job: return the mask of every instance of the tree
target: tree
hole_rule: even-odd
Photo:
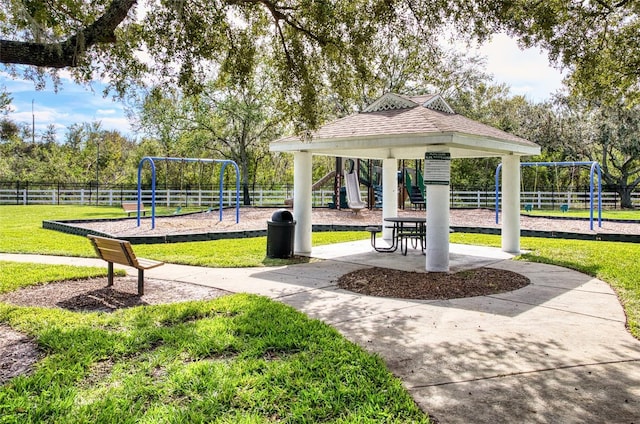
[[[562,124],[555,106],[550,102],[535,103],[522,96],[510,94],[508,86],[496,85],[481,82],[472,89],[460,91],[448,99],[454,110],[470,118],[503,130],[539,144],[543,148],[540,157],[528,158],[533,161],[581,160],[575,157],[570,159],[571,153],[566,148],[562,133]],[[464,187],[487,189],[494,186],[494,172],[501,158],[475,158],[457,160],[452,163],[453,171],[453,184]],[[579,181],[568,169],[556,175],[545,168],[535,171],[535,176],[524,170],[522,175],[524,187],[536,188],[557,186],[561,183],[568,185]]]
[[[68,130],[65,137],[65,143],[60,148],[65,159],[60,161],[66,164],[63,168],[57,162],[55,165],[65,169],[57,172],[60,177],[59,181],[96,182],[103,184],[132,183],[136,172],[136,168],[129,166],[128,158],[136,153],[135,142],[123,136],[117,131],[102,129],[99,122],[72,125]]]
[[[565,155],[581,160],[597,161],[601,165],[603,181],[620,194],[620,207],[625,208],[632,208],[631,194],[640,184],[640,106],[630,108],[623,106],[593,105],[589,102],[567,97],[560,97],[557,101],[559,106]]]
[[[354,112],[363,110],[379,97],[388,92],[393,92],[408,95],[419,95],[437,92],[446,97],[454,95],[461,91],[469,90],[482,82],[490,80],[490,76],[483,72],[483,58],[443,46],[439,37],[424,39],[421,27],[407,24],[402,32],[398,33],[388,28],[382,28],[373,36],[372,43],[377,46],[377,53],[363,70],[368,76],[353,81],[346,78],[344,88],[337,92],[330,92],[323,96],[327,101],[325,120],[344,116]]]
[[[206,131],[206,148],[238,163],[241,170],[244,205],[250,205],[249,187],[251,180],[255,181],[257,165],[262,161],[271,159],[268,149],[268,143],[278,137],[286,126],[283,122],[281,114],[276,111],[270,103],[272,96],[267,80],[255,80],[239,86],[231,86],[220,91],[212,96],[202,97],[202,101],[209,105],[208,113],[198,116],[199,127],[201,131]]]
[[[505,30],[519,39],[521,45],[527,47],[538,46],[548,51],[550,60],[569,71],[569,83],[574,93],[592,101],[603,101],[609,105],[617,105],[621,100],[627,107],[640,103],[640,16],[640,2],[628,0],[605,0],[583,1],[551,0],[540,1],[518,0],[489,0],[481,3],[480,16],[487,17],[488,31]]]
[[[423,0],[399,1],[377,0],[327,1],[227,0],[218,2],[174,0],[165,2],[126,0],[55,0],[44,2],[9,0],[0,13],[0,62],[7,64],[25,64],[37,67],[25,71],[36,80],[47,70],[68,68],[78,81],[87,81],[98,76],[109,77],[118,93],[124,94],[130,86],[150,76],[155,83],[176,84],[187,94],[201,91],[211,75],[221,71],[241,79],[251,74],[257,54],[266,55],[274,66],[277,85],[277,106],[290,116],[298,118],[297,127],[301,130],[318,126],[322,96],[328,90],[342,98],[350,98],[354,86],[361,80],[373,80],[376,74],[369,65],[385,63],[382,51],[385,33],[396,39],[433,46],[443,32],[448,18],[469,21],[472,15],[458,12],[456,8],[465,8],[466,1]],[[404,33],[410,29],[410,37]]]
[[[6,116],[10,109],[12,99],[6,89],[3,85],[0,89],[0,115],[3,115],[0,119],[0,141],[6,141],[13,137],[17,136],[19,132],[19,128],[17,124],[11,120]]]
[[[198,95],[182,96],[172,90],[154,89],[144,102],[141,112],[141,127],[150,135],[158,139],[163,147],[171,143],[171,153],[181,152],[194,157],[209,157],[230,159],[238,163],[241,173],[244,203],[250,205],[249,185],[256,180],[256,171],[260,162],[272,159],[268,150],[268,143],[277,137],[286,126],[281,113],[277,112],[272,104],[274,93],[268,78],[260,77],[254,74],[250,78],[239,80],[229,78],[224,81],[211,82],[207,85],[207,89]]]

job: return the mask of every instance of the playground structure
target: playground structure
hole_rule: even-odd
[[[382,208],[382,186],[381,182],[382,168],[375,160],[356,159],[336,157],[335,168],[313,184],[312,190],[318,189],[333,179],[333,200],[329,205],[330,209],[377,208]],[[397,179],[399,196],[398,203],[402,209],[407,199],[415,209],[423,209],[425,205],[425,190],[420,161],[416,161],[415,169],[406,167],[403,160],[402,168],[398,171]],[[366,188],[366,199],[362,199],[359,188],[362,183]]]
[[[361,210],[367,207],[367,203],[363,202],[361,198],[359,182],[358,176],[354,168],[354,161],[350,159],[347,162],[347,168],[344,172],[346,196],[347,207],[357,214]]]
[[[240,174],[238,165],[233,160],[227,160],[196,158],[159,157],[147,157],[142,158],[139,163],[138,170],[137,197],[137,226],[139,227],[141,223],[142,195],[141,181],[142,179],[142,172],[145,162],[149,162],[151,169],[151,217],[152,229],[155,229],[156,188],[156,170],[155,161],[162,161],[188,163],[195,162],[202,164],[223,164],[220,172],[219,187],[220,192],[219,201],[219,220],[222,221],[223,217],[223,178],[226,167],[230,164],[234,166],[236,173],[236,202],[235,206],[236,218],[236,223],[239,223],[239,210]]]
[[[590,166],[590,225],[590,229],[594,230],[594,206],[595,202],[594,189],[594,178],[596,170],[598,177],[598,202],[597,206],[598,210],[598,226],[602,228],[602,203],[601,170],[598,162],[584,161],[572,162],[568,161],[566,162],[524,162],[520,163],[520,167],[556,166]],[[500,172],[502,167],[502,163],[496,167],[495,178],[495,223],[499,224],[500,199],[499,182]],[[568,209],[568,204],[560,206],[565,213]]]
[[[419,167],[415,166],[414,175],[416,182],[415,186],[412,182],[411,169],[409,168],[404,168],[404,186],[408,195],[411,205],[415,208],[422,209],[426,207],[425,194],[425,190],[424,179]]]

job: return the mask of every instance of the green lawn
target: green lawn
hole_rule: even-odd
[[[534,216],[552,216],[565,217],[586,218],[590,218],[590,211],[587,209],[570,209],[566,212],[563,212],[558,209],[551,210],[549,209],[534,209],[529,212],[522,210],[522,214],[526,214]],[[602,219],[631,220],[640,220],[640,210],[607,210],[602,210]],[[594,219],[597,219],[598,215],[597,209],[595,209],[593,213]]]
[[[88,240],[84,237],[76,236],[42,228],[42,220],[69,219],[114,218],[120,218],[124,216],[121,207],[70,206],[23,206],[1,205],[0,210],[0,252],[11,253],[35,253],[68,256],[95,257],[95,253]],[[136,245],[134,250],[139,256],[169,262],[193,265],[217,267],[247,267],[280,265],[298,262],[302,259],[287,260],[266,258],[266,236],[248,239],[235,239],[182,243],[147,245]],[[338,233],[314,233],[313,244],[318,245],[368,238],[368,234],[363,232],[342,232]]]
[[[114,313],[78,313],[57,309],[21,307],[0,303],[0,321],[33,337],[41,349],[42,357],[31,374],[19,376],[0,386],[0,423],[265,423],[279,422],[302,423],[429,423],[428,418],[415,404],[398,379],[392,376],[380,358],[370,354],[342,337],[337,331],[282,304],[263,297],[238,294],[213,300],[157,306],[144,306],[121,310]],[[47,266],[2,262],[0,292],[59,278],[82,278],[96,273],[92,268]]]
[[[608,282],[616,290],[626,311],[630,330],[636,338],[640,337],[640,261],[635,261],[640,255],[640,246],[635,244],[534,238],[522,238],[522,248],[532,252],[521,257],[528,260],[555,264],[579,270]],[[119,207],[65,206],[0,206],[0,252],[56,254],[74,256],[96,256],[87,240],[83,237],[69,235],[41,228],[41,220],[104,217],[122,217],[122,211]],[[276,265],[296,262],[294,260],[266,259],[266,237],[239,239],[157,245],[139,245],[134,248],[140,256],[169,262],[218,267],[234,267]],[[313,233],[313,245],[341,242],[365,238],[369,235],[364,232],[348,232],[344,233]],[[450,241],[472,244],[500,246],[500,236],[453,233]],[[633,211],[608,211],[612,216],[629,218],[639,213]]]
[[[17,378],[0,387],[0,423],[45,422],[204,422],[229,423],[305,422],[365,423],[428,422],[396,379],[389,374],[382,361],[343,339],[331,328],[288,307],[258,296],[234,295],[211,301],[131,308],[111,314],[93,313],[85,314],[39,308],[16,307],[0,303],[0,321],[34,337],[44,353],[31,376]],[[530,251],[519,259],[555,264],[578,270],[608,282],[615,289],[625,309],[631,334],[640,339],[640,246],[635,244],[534,238],[522,238],[522,248]],[[120,208],[27,206],[0,206],[0,251],[94,256],[86,238],[41,229],[42,219],[59,219],[122,216]],[[158,259],[216,266],[265,266],[265,238],[221,241],[135,247],[138,254]],[[0,262],[0,292],[61,279],[104,274],[104,269],[40,266]],[[451,242],[500,246],[500,236],[454,233]],[[314,233],[314,245],[369,237],[364,233]]]

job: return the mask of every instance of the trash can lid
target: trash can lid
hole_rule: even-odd
[[[271,217],[271,221],[274,222],[293,222],[293,216],[291,212],[287,210],[283,209],[274,212]]]

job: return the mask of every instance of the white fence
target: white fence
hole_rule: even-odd
[[[137,190],[111,190],[105,189],[98,191],[85,189],[0,189],[0,204],[50,204],[105,205],[116,206],[125,201],[135,201],[137,197]],[[580,209],[589,207],[589,192],[542,192],[521,192],[521,206],[530,205],[535,209],[559,209],[561,204]],[[202,207],[218,207],[221,193],[217,190],[156,190],[156,204],[169,207],[185,206]],[[495,191],[451,191],[451,206],[457,208],[493,208],[495,204]],[[249,193],[253,206],[280,206],[285,204],[285,200],[292,197],[292,189],[260,189]],[[327,206],[333,200],[333,192],[329,190],[315,190],[313,194],[313,207]],[[613,209],[619,207],[619,195],[614,192],[602,192],[602,207]],[[222,192],[224,206],[235,205],[235,190],[226,190]],[[151,190],[143,190],[143,202],[151,203]],[[640,205],[640,194],[634,193],[632,199],[634,205]],[[406,208],[411,206],[408,197],[405,202]],[[366,201],[366,191],[362,191],[362,198]],[[242,193],[240,193],[240,203],[242,203]]]

